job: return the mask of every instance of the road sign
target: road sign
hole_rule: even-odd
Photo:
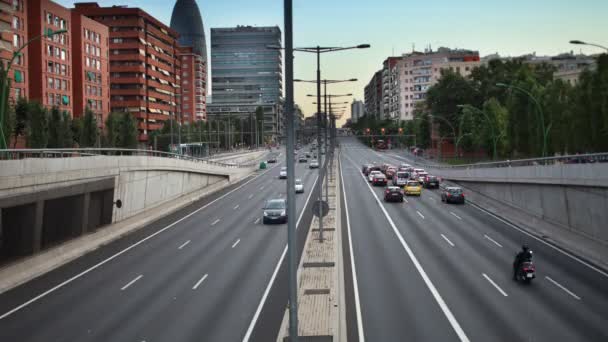
[[[320,216],[324,217],[328,214],[329,210],[329,206],[327,202],[325,201],[316,201],[313,203],[312,210],[314,216],[320,217]]]

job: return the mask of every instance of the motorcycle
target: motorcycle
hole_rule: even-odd
[[[525,283],[528,284],[536,277],[535,274],[535,266],[532,261],[527,261],[522,263],[517,273],[516,279]]]

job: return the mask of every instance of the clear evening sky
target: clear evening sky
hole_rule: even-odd
[[[502,56],[514,56],[535,52],[539,55],[552,55],[573,50],[589,54],[602,52],[597,48],[569,45],[568,40],[579,39],[608,46],[608,0],[503,0],[499,1],[491,0],[435,0],[431,1],[385,0],[348,1],[344,0],[294,0],[294,46],[347,46],[365,43],[371,44],[371,49],[346,51],[322,55],[322,78],[333,79],[359,78],[358,82],[333,85],[328,92],[336,94],[353,93],[356,99],[362,99],[364,87],[386,57],[411,51],[413,44],[418,51],[429,45],[434,49],[440,46],[478,50],[482,56],[498,52]],[[197,0],[203,18],[208,45],[211,27],[227,27],[239,25],[266,26],[283,26],[283,0]],[[99,0],[100,6],[123,5],[142,8],[168,25],[175,0]],[[316,67],[313,55],[297,53],[295,60],[295,78],[314,80]],[[295,84],[295,98],[307,117],[316,111],[313,99],[305,96],[316,92],[314,84]],[[70,8],[77,0],[57,0],[61,4]],[[343,119],[350,117],[350,105]]]

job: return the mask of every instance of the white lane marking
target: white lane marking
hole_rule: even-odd
[[[254,314],[242,342],[248,342],[250,338],[256,323],[259,318],[261,311],[263,307],[276,278],[280,267],[286,255],[287,251],[287,245],[285,245],[284,249],[276,265],[270,280],[263,294],[259,304]],[[296,223],[296,230],[297,230],[305,210],[302,210]],[[307,198],[306,202],[304,204],[303,208],[306,208],[313,192],[314,191],[310,191]],[[313,189],[319,179],[317,175],[311,188]]]
[[[235,210],[239,208],[239,205],[236,205],[233,209]]]
[[[418,210],[416,211],[419,216],[423,219],[425,219],[424,215],[419,211]]]
[[[429,196],[428,198],[433,201],[435,201],[437,200],[433,197],[431,197]]]
[[[249,195],[248,199],[252,199],[254,195],[252,194],[250,195]]]
[[[366,181],[365,183],[383,212],[385,216],[406,252],[424,281],[436,301],[459,338],[461,342],[468,342],[470,341],[466,334],[434,285],[409,246],[397,228],[394,222],[388,213],[380,200],[369,184]],[[356,164],[349,158],[350,162],[356,165]],[[365,178],[361,175],[361,176],[365,182]]]
[[[240,240],[239,238],[232,246],[231,248],[234,248],[239,244]]]
[[[265,186],[261,186],[260,189],[261,190],[263,190]]]
[[[196,290],[200,285],[208,276],[208,274],[205,274],[201,279],[197,281],[197,282],[192,288],[192,290]]]
[[[503,246],[499,243],[493,239],[488,236],[489,235],[484,235],[485,238],[497,245],[497,246],[502,248]]]
[[[547,276],[545,276],[545,278],[558,287],[573,297],[578,300],[581,300],[581,298],[577,295],[568,289],[551,278]]]
[[[458,215],[453,212],[450,211],[450,214],[457,218],[457,219],[462,220],[462,218],[458,216]]]
[[[484,273],[482,273],[483,277],[489,282],[505,297],[509,296],[508,295],[505,291],[500,288],[491,278]]]
[[[441,234],[441,235],[445,241],[453,247],[456,246],[443,234]]]
[[[353,286],[355,301],[355,305],[357,321],[358,335],[360,342],[365,342],[365,338],[362,318],[361,307],[358,284],[356,268],[352,241],[352,237],[349,214],[347,199],[343,177],[341,165],[341,159],[340,161],[340,175],[341,179],[342,191],[343,196],[346,215],[346,220],[348,236],[349,250],[350,257],[353,282]],[[407,200],[404,197],[404,199],[407,204]]]
[[[404,196],[404,202],[409,204],[409,202]]]
[[[260,218],[257,218],[254,223],[254,224],[258,224],[260,220]]]
[[[181,250],[182,249],[191,242],[191,240],[187,240],[187,241],[182,244],[177,248]]]
[[[519,231],[524,234],[540,242],[564,255],[565,255],[582,264],[604,276],[608,278],[608,273],[607,273],[600,269],[571,254],[563,250],[558,247],[553,245],[526,231],[521,228],[516,226],[511,223],[488,211],[482,208],[475,204],[468,202],[471,206],[488,215],[502,222],[508,226]]]
[[[143,277],[143,275],[140,275],[138,276],[129,282],[121,288],[121,291],[123,291],[125,290],[137,281]]]
[[[76,280],[123,254],[136,247],[148,240],[175,226],[176,225],[224,198],[236,191],[241,189],[258,178],[269,172],[280,164],[280,163],[255,176],[241,185],[233,189],[201,207],[150,235],[122,250],[102,261],[59,284],[7,312],[0,316],[0,320],[1,320],[48,295],[53,292]]]
[[[215,221],[211,223],[211,226],[213,226],[219,222],[220,222],[220,219],[216,219]]]

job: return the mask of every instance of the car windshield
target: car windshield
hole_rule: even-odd
[[[283,167],[282,166],[281,171],[286,171],[287,169],[287,167]]]
[[[265,207],[267,209],[284,209],[285,207],[285,201],[283,200],[272,200],[268,201]]]
[[[460,194],[462,193],[462,189],[458,188],[452,188],[448,189],[449,192],[453,194]]]
[[[397,172],[397,177],[400,178],[407,178],[408,176],[408,174],[404,172],[399,172],[398,174]]]
[[[300,179],[296,179],[295,182],[296,185],[302,185],[302,181]]]
[[[419,186],[419,183],[415,182],[408,182],[407,185],[408,186],[412,187],[413,186]]]

